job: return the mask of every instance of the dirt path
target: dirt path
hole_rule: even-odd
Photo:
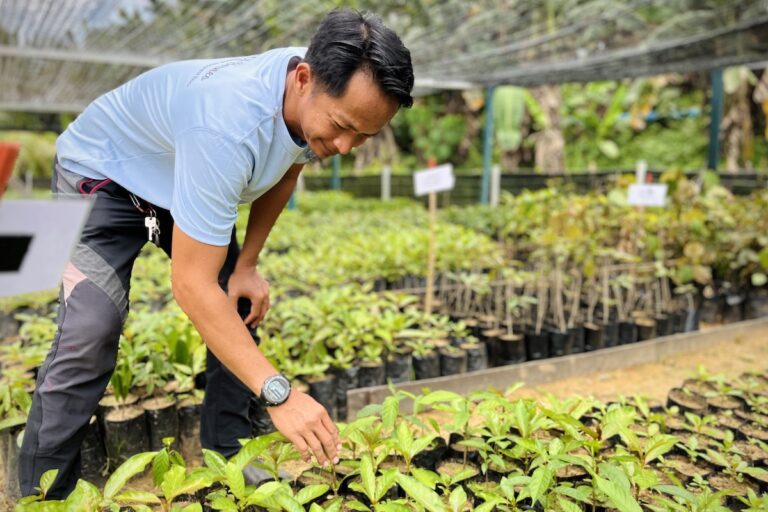
[[[660,401],[665,401],[669,389],[681,384],[684,379],[696,375],[700,366],[711,374],[723,373],[729,376],[737,376],[745,371],[755,370],[768,371],[768,326],[747,338],[736,337],[723,340],[696,353],[685,353],[670,357],[658,363],[641,364],[614,371],[595,373],[575,378],[571,378],[531,387],[523,387],[512,396],[543,397],[549,392],[558,397],[575,396],[592,396],[602,401],[611,400],[620,396],[641,395]]]

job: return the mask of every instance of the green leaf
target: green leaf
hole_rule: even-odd
[[[274,443],[280,441],[284,441],[285,437],[278,432],[251,439],[241,448],[239,452],[232,457],[229,462],[235,465],[241,471],[257,457],[261,454]]]
[[[55,481],[58,474],[58,469],[53,469],[45,472],[41,475],[40,482],[40,489],[42,492],[43,496],[47,495],[49,490]]]
[[[245,502],[246,505],[251,505],[264,506],[267,501],[277,492],[284,488],[284,484],[281,482],[270,481],[261,485],[253,492],[248,496]]]
[[[193,503],[187,505],[180,509],[181,512],[202,512],[202,505],[199,503]]]
[[[606,157],[611,159],[615,159],[619,157],[620,151],[619,146],[614,141],[607,139],[597,142],[598,148]]]
[[[161,500],[153,493],[139,490],[126,490],[114,497],[114,501],[122,503],[127,503],[132,504],[136,503],[141,504],[160,504]]]
[[[463,400],[463,396],[450,391],[442,390],[436,390],[438,391],[433,391],[425,395],[418,400],[420,404],[430,405],[441,402],[444,403],[450,402],[456,400]]]
[[[397,425],[396,432],[396,436],[398,447],[401,452],[402,453],[410,455],[412,454],[413,442],[413,436],[409,428],[403,420]]]
[[[768,277],[765,273],[761,272],[756,272],[751,275],[751,282],[754,287],[761,287],[768,283]]]
[[[372,502],[376,502],[376,485],[375,472],[372,459],[370,453],[365,453],[362,458],[360,464],[360,473],[363,491],[368,499]]]
[[[132,477],[139,473],[143,472],[156,455],[156,452],[142,452],[131,457],[120,466],[114,472],[107,481],[104,487],[104,497],[111,500],[125,485]]]
[[[389,468],[391,469],[384,470],[381,475],[377,478],[376,483],[376,502],[380,502],[385,495],[394,484],[396,480],[396,475],[398,474],[398,470],[394,468]]]
[[[540,498],[546,494],[553,480],[554,472],[548,466],[541,466],[535,470],[531,477],[528,487],[532,502],[535,503],[540,500]]]
[[[467,503],[467,495],[463,487],[457,486],[451,493],[449,498],[449,502],[452,512],[458,512],[462,511]]]
[[[764,247],[758,254],[758,259],[760,263],[760,264],[764,270],[768,270],[768,247]]]
[[[160,450],[153,459],[152,464],[152,470],[153,482],[155,486],[159,486],[162,482],[166,473],[171,468],[171,463],[168,451],[166,450]]]
[[[166,471],[160,486],[163,492],[166,501],[171,501],[180,493],[176,490],[180,487],[184,480],[186,475],[186,469],[177,465],[172,465],[171,468]]]
[[[292,496],[286,492],[279,492],[275,494],[276,500],[279,504],[282,510],[289,512],[305,512],[305,510],[299,502]]]
[[[26,422],[26,417],[21,415],[17,415],[15,416],[11,416],[1,421],[0,422],[0,430],[3,430],[25,424]]]
[[[401,474],[397,474],[397,481],[408,497],[409,497],[430,512],[446,512],[448,509],[436,492],[421,483],[412,477]]]
[[[630,492],[629,481],[620,469],[609,464],[601,464],[600,469],[603,474],[608,474],[608,480],[599,475],[594,475],[594,480],[599,490],[607,496],[613,506],[622,512],[642,512],[642,509]]]
[[[207,449],[203,449],[203,458],[206,466],[214,471],[217,475],[223,475],[227,462],[223,456],[217,452]]]
[[[236,498],[238,500],[243,500],[245,493],[245,484],[243,472],[239,465],[229,461],[224,468],[224,473],[226,477],[225,484],[230,491]]]
[[[386,430],[391,430],[394,426],[396,420],[399,413],[399,401],[395,396],[390,396],[384,399],[382,410],[382,424]]]
[[[580,512],[584,509],[582,507],[562,497],[558,497],[558,503],[561,509],[565,512]]]
[[[239,510],[238,506],[234,502],[227,498],[217,497],[210,503],[211,508],[215,510],[219,510],[227,512],[238,512]]]
[[[675,446],[677,439],[675,436],[667,435],[660,435],[653,436],[653,437],[646,442],[651,446],[646,447],[645,464],[649,463],[665,454]]]
[[[361,502],[357,500],[353,500],[345,503],[344,504],[347,508],[351,510],[363,512],[368,512],[371,510]]]
[[[78,480],[75,489],[72,491],[64,502],[66,506],[61,510],[84,512],[100,512],[102,497],[97,487],[90,483],[83,480]]]
[[[297,493],[295,497],[298,502],[303,505],[307,504],[311,501],[316,499],[328,492],[330,486],[323,484],[312,484],[314,485],[309,485],[303,488]]]
[[[440,480],[440,476],[436,473],[430,470],[424,469],[425,468],[411,467],[411,474],[421,483],[434,490],[437,484]]]

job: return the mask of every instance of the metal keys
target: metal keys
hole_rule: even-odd
[[[159,222],[156,216],[149,214],[145,219],[145,226],[148,231],[148,241],[153,243],[159,247],[160,245],[160,229]]]

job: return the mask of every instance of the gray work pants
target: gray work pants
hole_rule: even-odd
[[[80,470],[80,448],[89,419],[94,413],[115,367],[120,333],[128,311],[128,295],[133,264],[140,250],[148,240],[141,208],[150,206],[141,200],[139,207],[135,206],[126,190],[110,180],[91,180],[70,172],[55,164],[52,189],[56,195],[92,195],[95,202],[70,262],[64,272],[58,317],[58,330],[46,359],[39,371],[20,455],[19,476],[22,495],[34,494],[41,475],[47,470],[58,469],[59,474],[48,496],[53,499],[66,497],[75,486]],[[248,410],[252,393],[208,351],[206,375],[206,387],[201,420],[201,445],[231,457],[239,448],[238,439],[252,436]],[[161,246],[170,256],[173,221],[169,211],[154,207],[161,226]],[[239,253],[234,230],[228,253],[219,277],[219,282],[224,290]]]

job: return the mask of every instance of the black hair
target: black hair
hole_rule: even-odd
[[[355,72],[361,69],[369,73],[384,93],[397,101],[401,107],[410,107],[413,103],[411,92],[414,82],[414,77],[410,53],[395,32],[385,26],[381,18],[369,12],[360,12],[347,9],[337,9],[329,13],[322,22],[312,39],[304,59],[311,67],[322,90],[333,97],[338,97],[344,94],[351,77]]]

